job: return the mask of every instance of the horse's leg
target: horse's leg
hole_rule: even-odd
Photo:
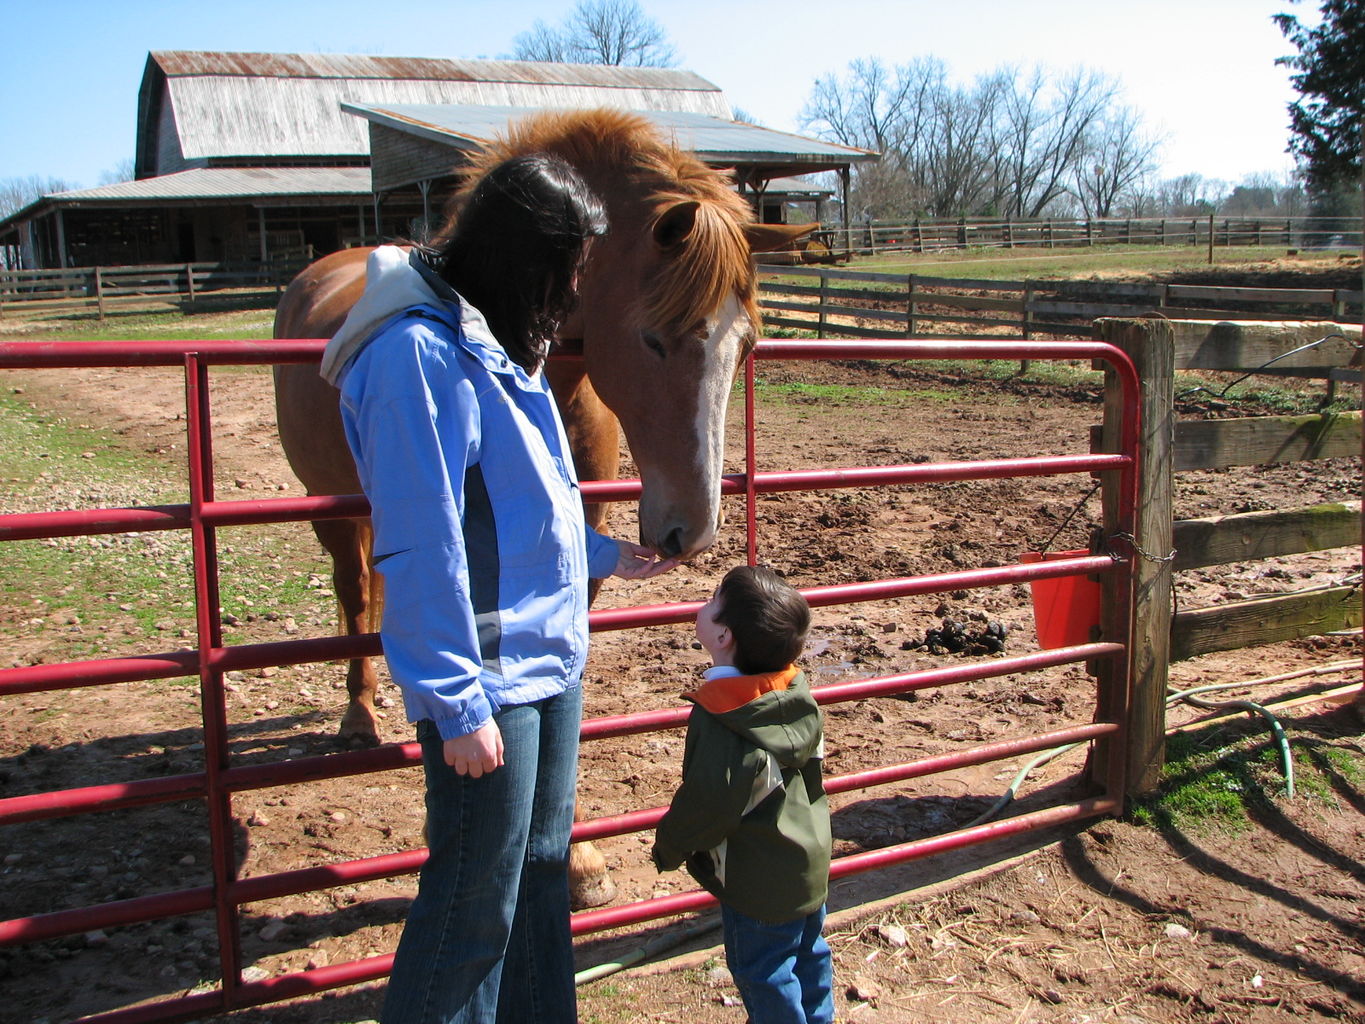
[[[617,889],[608,872],[604,857],[591,842],[577,842],[570,845],[568,866],[571,908],[578,910],[605,905],[615,899]],[[576,803],[574,817],[576,822],[581,820],[581,809]]]
[[[619,474],[619,432],[615,417],[603,404],[587,381],[581,365],[551,363],[546,370],[563,418],[577,473],[581,480],[614,480]],[[589,842],[571,844],[568,864],[571,904],[575,910],[604,905],[616,897],[616,888],[607,870],[605,857]],[[584,506],[587,524],[600,532],[604,532],[608,508],[602,504],[589,504]],[[595,598],[603,581],[589,580],[589,603]],[[575,821],[581,820],[581,809],[575,805]]]
[[[339,608],[341,629],[349,636],[372,632],[377,625],[372,619],[377,609],[371,590],[372,575],[368,562],[371,528],[366,520],[315,520],[313,527],[318,538],[331,557],[333,565],[333,585]],[[347,674],[348,707],[339,727],[339,737],[348,744],[373,747],[380,742],[375,702],[378,686],[377,674],[372,658],[355,658],[350,661]]]

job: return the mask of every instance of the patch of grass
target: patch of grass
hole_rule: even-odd
[[[197,310],[188,312],[178,308],[114,312],[101,322],[95,312],[49,314],[18,333],[21,340],[111,340],[116,341],[154,339],[169,340],[193,340],[209,338],[268,339],[273,333],[274,308],[251,304],[244,307],[220,307],[209,315]]]
[[[1102,382],[1102,371],[1092,370],[1088,362],[1072,360],[1031,360],[1025,369],[1018,360],[938,360],[910,361],[901,365],[968,380],[1007,381],[1069,387],[1099,387]]]
[[[928,403],[946,403],[954,400],[952,389],[907,389],[870,386],[796,382],[775,383],[755,380],[755,393],[760,400],[796,404],[811,404],[900,408]]]
[[[88,483],[105,483],[143,479],[146,467],[135,455],[121,448],[115,434],[76,423],[61,415],[36,408],[19,394],[4,391],[0,396],[0,480],[8,480],[7,495],[12,496],[25,489],[14,484],[26,484],[30,491],[46,480],[59,476],[65,480]],[[159,503],[173,499],[161,497],[147,503]]]
[[[1100,274],[1134,280],[1176,270],[1209,268],[1207,246],[1145,246],[1106,245],[1092,247],[1007,249],[983,247],[922,253],[890,253],[858,259],[849,269],[891,273],[913,273],[936,277],[1015,281],[1083,277]],[[1214,247],[1214,267],[1232,267],[1284,257],[1283,246]],[[1335,255],[1326,254],[1324,267],[1335,262]]]
[[[1249,828],[1248,810],[1258,805],[1266,806],[1286,796],[1286,783],[1280,749],[1263,730],[1244,735],[1240,728],[1220,728],[1206,735],[1178,733],[1168,737],[1166,761],[1157,793],[1136,803],[1130,813],[1134,822],[1144,826],[1175,829],[1193,835],[1239,835]],[[1361,758],[1346,750],[1305,738],[1289,739],[1295,778],[1295,799],[1336,806],[1328,771],[1359,787],[1365,779]]]
[[[171,530],[0,542],[0,617],[15,624],[15,639],[24,638],[44,651],[47,660],[71,660],[151,648],[168,649],[194,643],[195,599],[191,537],[187,530]],[[185,468],[125,446],[117,433],[95,429],[34,408],[20,394],[0,393],[0,490],[3,512],[128,508],[186,502]],[[256,617],[332,617],[331,583],[311,570],[324,567],[305,523],[219,531],[220,603],[224,614],[248,621]],[[291,555],[290,530],[296,531],[310,557],[302,567]],[[256,367],[224,368],[218,371],[260,372]]]

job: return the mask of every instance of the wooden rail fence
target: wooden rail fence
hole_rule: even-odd
[[[1359,411],[1301,416],[1268,416],[1196,421],[1175,419],[1174,370],[1194,368],[1238,372],[1257,370],[1270,350],[1292,352],[1306,336],[1330,338],[1277,363],[1283,371],[1320,378],[1361,364],[1361,327],[1336,324],[1262,323],[1214,323],[1158,319],[1102,319],[1095,324],[1095,337],[1116,344],[1133,356],[1143,382],[1143,444],[1136,536],[1141,565],[1135,581],[1134,635],[1146,639],[1132,651],[1135,710],[1129,765],[1130,783],[1138,792],[1154,787],[1163,758],[1164,713],[1169,663],[1201,655],[1357,628],[1363,623],[1360,578],[1334,586],[1260,597],[1202,608],[1176,609],[1172,594],[1172,572],[1350,546],[1359,548],[1362,534],[1361,502],[1355,501],[1176,521],[1173,516],[1173,474],[1195,470],[1337,458],[1359,458],[1362,451],[1362,417]],[[1092,450],[1113,451],[1109,416],[1092,436]]]
[[[966,332],[1021,336],[1091,337],[1095,318],[1131,317],[1156,312],[1184,319],[1274,320],[1291,316],[1305,320],[1343,321],[1360,315],[1363,291],[1343,289],[1298,289],[1214,286],[1108,281],[1004,281],[843,270],[824,267],[760,266],[760,303],[766,330],[809,332],[816,337],[881,338],[954,338]]]
[[[141,266],[95,267],[36,270],[0,270],[0,316],[5,312],[82,308],[96,308],[102,320],[108,308],[155,301],[194,302],[264,293],[276,295],[311,258],[311,254],[297,254],[263,263],[185,263]]]
[[[1343,228],[1343,219],[1308,217],[1243,217],[1208,214],[1189,217],[1135,218],[1050,218],[1017,220],[1009,218],[917,218],[907,222],[862,224],[820,233],[829,248],[865,255],[896,251],[929,252],[969,248],[1082,247],[1118,244],[1203,247],[1278,246],[1289,248],[1359,248],[1358,227]]]

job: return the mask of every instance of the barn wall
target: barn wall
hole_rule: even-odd
[[[159,176],[187,169],[190,165],[183,156],[173,103],[164,101],[170,98],[165,96],[159,108],[159,121],[157,128],[156,163],[151,176]]]
[[[372,123],[370,129],[371,169],[375,189],[381,192],[412,185],[420,181],[448,177],[455,166],[463,161],[460,151],[453,146],[439,143],[381,125]]]

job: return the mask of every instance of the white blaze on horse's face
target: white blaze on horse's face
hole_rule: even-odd
[[[705,482],[705,493],[711,496],[712,509],[706,520],[714,526],[705,536],[697,538],[696,550],[706,549],[714,542],[719,520],[721,479],[724,467],[724,448],[727,405],[738,361],[745,341],[752,329],[749,318],[736,298],[732,295],[708,323],[708,334],[705,344],[709,354],[705,361],[708,371],[699,386],[695,436],[699,474]]]
[[[631,444],[646,484],[639,505],[641,542],[669,556],[688,558],[713,545],[718,529],[724,453],[726,411],[738,361],[753,327],[740,299],[731,295],[703,324],[668,343],[667,364],[655,404],[633,410],[650,424],[653,447]]]

